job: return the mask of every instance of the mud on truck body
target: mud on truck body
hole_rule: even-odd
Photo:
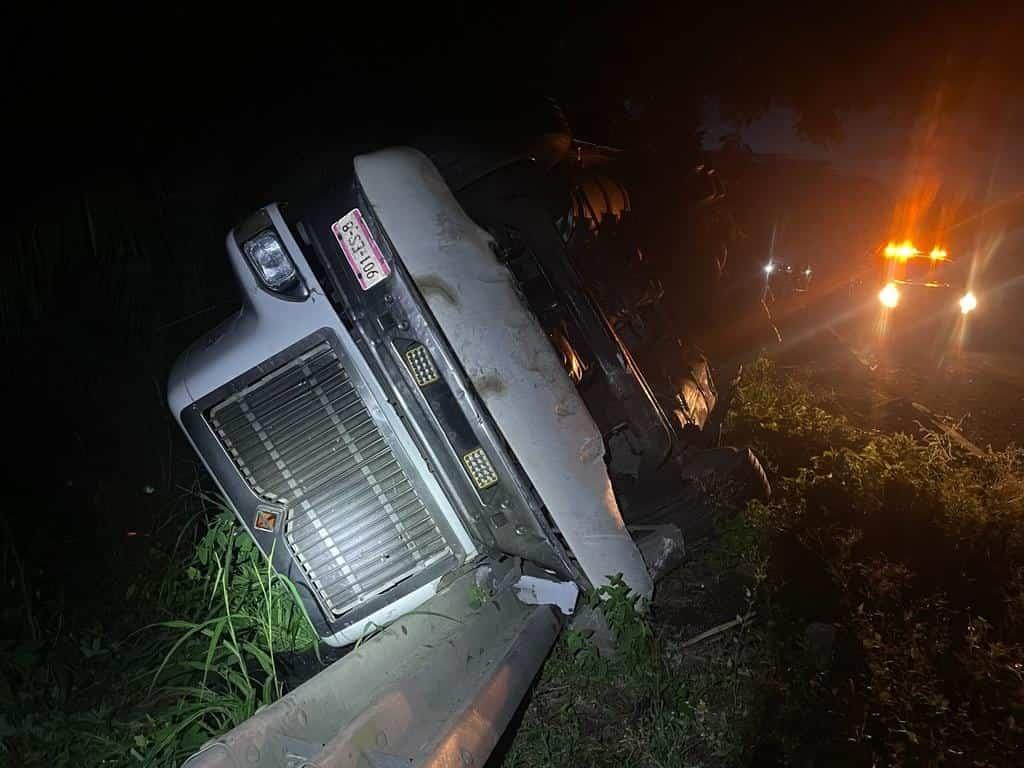
[[[532,178],[565,161],[571,145],[557,137],[530,154],[488,154],[474,165],[399,147],[356,157],[351,168],[314,191],[311,204],[265,206],[228,234],[225,246],[244,299],[242,309],[183,353],[169,379],[169,406],[241,522],[278,571],[292,581],[322,642],[359,648],[192,757],[189,765],[482,765],[520,702],[581,590],[599,586],[616,573],[645,601],[652,593],[652,577],[617,504],[606,453],[620,435],[632,459],[617,459],[632,482],[665,470],[681,436],[573,262],[569,241],[540,202]],[[491,598],[481,606],[471,598],[481,590]],[[697,390],[712,395],[709,377]]]

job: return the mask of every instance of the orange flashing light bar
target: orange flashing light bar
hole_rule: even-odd
[[[909,240],[905,240],[902,244],[891,242],[885,247],[884,252],[886,258],[904,261],[920,253]]]
[[[925,252],[918,250],[910,240],[905,240],[901,243],[890,242],[884,249],[884,254],[887,259],[893,259],[904,262],[914,257],[920,256],[924,256]],[[927,254],[932,261],[942,261],[948,259],[948,252],[943,248],[936,246]]]

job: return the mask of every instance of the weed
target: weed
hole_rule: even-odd
[[[475,583],[470,589],[469,598],[470,596],[470,607],[475,610],[479,609],[486,603],[492,599],[492,593],[485,587]]]
[[[863,431],[854,425],[844,416],[836,413],[835,399],[814,391],[795,376],[779,376],[771,359],[761,357],[747,370],[735,396],[733,409],[727,417],[726,425],[732,437],[741,437],[762,444],[772,435],[783,438],[790,444],[801,445],[801,454],[812,455],[823,447],[839,444],[852,444],[862,437]],[[774,451],[776,459],[785,458]]]
[[[46,760],[53,764],[124,765],[174,766],[208,739],[224,732],[281,696],[282,686],[274,656],[279,652],[314,648],[317,640],[291,584],[277,574],[249,536],[241,532],[232,512],[218,500],[206,496],[200,500],[210,521],[192,552],[142,576],[124,591],[126,603],[119,608],[138,622],[151,596],[166,600],[150,609],[169,616],[133,631],[126,625],[121,634],[96,624],[62,633],[48,626],[33,630],[29,624],[0,664],[0,698],[5,716],[0,723],[0,754],[8,754],[15,763],[32,764]],[[4,576],[25,595],[33,592],[11,555]]]
[[[588,595],[585,602],[602,612],[615,637],[615,658],[604,658],[584,633],[570,629],[565,633],[545,667],[504,764],[511,766],[605,766],[638,765],[667,766],[706,764],[739,765],[744,754],[756,686],[752,662],[757,656],[755,637],[737,634],[708,651],[700,661],[680,649],[680,637],[672,628],[656,624],[619,576]]]
[[[944,433],[887,434],[855,426],[843,417],[820,414],[829,399],[795,377],[782,375],[763,360],[741,393],[731,427],[765,445],[791,452],[774,460],[794,470],[775,484],[778,493],[770,504],[752,504],[736,530],[726,530],[724,540],[737,553],[760,549],[772,555],[766,571],[779,627],[817,620],[816,613],[833,616],[842,641],[834,669],[813,675],[806,686],[791,677],[779,683],[791,690],[801,689],[779,738],[798,748],[800,740],[820,740],[823,728],[834,742],[861,745],[867,760],[891,764],[973,761],[975,765],[1007,765],[1021,740],[1020,659],[1024,657],[1020,563],[1024,558],[1024,461],[1016,447],[979,456],[963,455]],[[808,438],[808,442],[775,441],[779,431]],[[810,701],[818,701],[818,715],[806,720]],[[783,629],[777,642],[793,646]]]
[[[588,597],[589,604],[601,611],[614,635],[616,650],[630,675],[635,676],[652,667],[657,661],[656,648],[651,625],[639,595],[633,595],[619,573],[608,578],[608,583],[593,591]]]

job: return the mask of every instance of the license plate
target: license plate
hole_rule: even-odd
[[[378,246],[358,209],[354,209],[332,225],[332,231],[342,249],[351,268],[357,279],[362,290],[368,290],[388,277],[391,269],[384,259]]]

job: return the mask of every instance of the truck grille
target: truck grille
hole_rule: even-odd
[[[286,507],[284,538],[326,607],[337,617],[452,553],[452,547],[419,496],[330,345],[323,342],[212,408],[206,418],[256,495]]]

